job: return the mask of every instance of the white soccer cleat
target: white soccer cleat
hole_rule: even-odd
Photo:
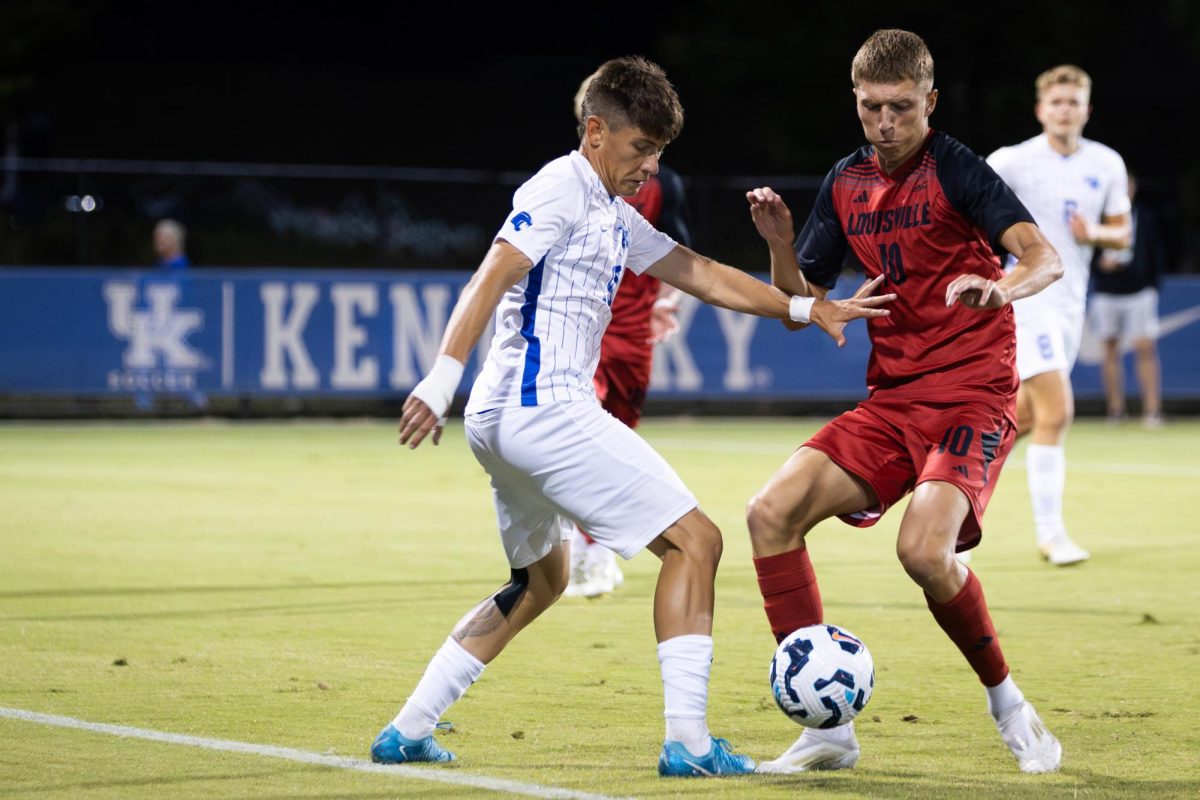
[[[588,544],[584,541],[572,554],[572,562],[568,585],[564,592],[564,597],[577,597],[594,598],[613,591],[624,582],[624,577],[617,563],[615,554],[604,546],[598,543]]]
[[[853,731],[853,722],[841,727],[827,730],[807,727],[794,744],[776,760],[759,763],[756,771],[760,773],[785,774],[816,770],[852,769],[860,758],[860,748]]]
[[[1043,558],[1053,565],[1058,566],[1067,566],[1086,561],[1090,556],[1089,552],[1085,550],[1071,540],[1064,532],[1059,536],[1041,545],[1040,548]]]
[[[619,574],[619,569],[615,562],[615,554],[602,545],[597,543],[588,546],[584,568],[585,580],[580,595],[589,598],[597,597],[613,591],[617,586],[614,570]]]
[[[1061,763],[1062,749],[1060,742],[1050,733],[1029,702],[1023,702],[1005,712],[996,722],[1002,739],[1015,756],[1022,771],[1028,773],[1044,773],[1057,771]]]

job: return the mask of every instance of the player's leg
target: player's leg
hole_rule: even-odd
[[[658,764],[660,774],[666,776],[703,776],[746,773],[754,770],[755,764],[749,757],[732,753],[729,743],[710,734],[707,723],[708,688],[713,651],[712,626],[714,603],[714,582],[723,547],[720,531],[702,511],[694,508],[647,545],[662,562],[654,600],[654,622],[664,689],[665,740]]]
[[[912,468],[905,455],[896,451],[899,443],[891,427],[861,407],[831,422],[807,445],[798,449],[747,506],[747,517],[756,571],[769,623],[778,642],[799,628],[823,622],[823,610],[817,581],[806,546],[807,533],[820,521],[836,515],[856,525],[872,524],[894,498],[904,495]],[[776,773],[852,768],[861,754],[852,723],[827,730],[807,728],[780,757],[758,765],[759,772]],[[892,467],[906,463],[902,479]],[[857,476],[872,475],[875,486]],[[836,462],[828,451],[838,453]]]
[[[972,511],[968,498],[958,486],[944,481],[927,481],[918,485],[902,521],[897,543],[897,554],[907,573],[924,590],[928,607],[941,628],[959,649],[986,688],[989,710],[1006,742],[1024,772],[1045,772],[1057,770],[1061,759],[1061,745],[1048,731],[1013,680],[1001,649],[979,580],[970,569],[954,558],[955,546],[964,522]]]
[[[1030,442],[1026,450],[1027,481],[1033,508],[1037,542],[1041,555],[1056,566],[1066,566],[1086,560],[1090,555],[1068,536],[1062,512],[1066,473],[1064,439],[1074,415],[1074,399],[1068,375],[1064,370],[1052,370],[1023,379],[1018,394],[1018,408],[1032,409],[1032,421],[1028,428]]]
[[[795,630],[824,621],[818,586],[806,546],[806,535],[818,523],[833,516],[854,513],[879,504],[874,492],[869,485],[837,464],[822,450],[804,446],[795,451],[747,506],[747,520],[756,570],[769,623],[778,642]]]
[[[381,763],[400,763],[414,761],[452,761],[456,757],[437,743],[432,734],[442,715],[481,675],[484,669],[520,631],[557,600],[565,587],[567,578],[567,546],[553,546],[546,555],[526,567],[512,568],[509,581],[465,615],[458,623],[428,665],[421,679],[393,721],[381,731],[371,747],[372,760]],[[547,528],[550,536],[561,536],[566,524],[552,514],[547,516]]]
[[[1132,301],[1130,331],[1133,338],[1137,373],[1143,401],[1143,425],[1154,428],[1162,426],[1161,372],[1156,342],[1159,335],[1158,300],[1158,290],[1149,286],[1137,294]]]
[[[1119,340],[1115,338],[1103,340],[1103,351],[1102,377],[1105,389],[1106,405],[1106,418],[1111,423],[1117,423],[1123,421],[1126,415],[1123,367]]]
[[[1067,309],[1035,304],[1026,307],[1016,306],[1017,332],[1017,366],[1021,381],[1017,398],[1019,435],[1030,434],[1030,442],[1026,450],[1027,479],[1033,510],[1037,544],[1042,556],[1055,565],[1064,566],[1086,560],[1090,555],[1069,538],[1063,519],[1062,509],[1066,472],[1064,441],[1074,413],[1074,402],[1069,376],[1077,352],[1082,326],[1082,313],[1078,318]]]
[[[464,616],[431,661],[419,683],[393,722],[384,728],[372,746],[372,757],[376,762],[443,761],[454,759],[431,736],[441,715],[481,676],[485,665],[497,656],[512,638],[558,598],[566,586],[569,546],[563,546],[571,527],[554,503],[547,499],[534,475],[562,470],[562,456],[544,443],[552,437],[560,422],[551,407],[524,409],[499,409],[467,416],[465,429],[472,452],[490,476],[500,536],[510,568],[509,581]]]
[[[1134,347],[1137,374],[1143,400],[1142,409],[1144,426],[1153,428],[1162,426],[1161,386],[1160,367],[1155,338],[1144,338],[1135,340]]]
[[[1107,420],[1111,423],[1121,422],[1125,416],[1125,401],[1123,367],[1119,343],[1126,321],[1121,309],[1121,298],[1103,293],[1097,293],[1092,296],[1087,311],[1087,323],[1096,339],[1101,342],[1103,348],[1101,373],[1105,392]]]
[[[656,594],[654,619],[659,640],[658,653],[662,665],[670,739],[663,748],[679,757],[660,764],[660,772],[669,775],[728,774],[753,770],[753,761],[733,754],[707,734],[706,717],[708,675],[712,658],[713,580],[721,549],[720,531],[698,509],[697,501],[670,466],[646,441],[596,405],[580,402],[550,406],[539,416],[546,424],[535,431],[540,442],[551,440],[559,468],[551,471],[534,469],[536,464],[522,465],[522,471],[536,482],[540,495],[600,543],[627,559],[649,548],[663,560],[663,571]],[[524,416],[526,410],[513,410],[512,417]]]

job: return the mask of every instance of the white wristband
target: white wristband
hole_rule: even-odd
[[[464,372],[464,364],[445,354],[438,356],[432,369],[411,391],[411,396],[417,397],[440,419],[445,417]]]
[[[803,323],[809,323],[811,310],[817,298],[812,297],[794,296],[790,299],[789,306],[789,316],[792,321]]]

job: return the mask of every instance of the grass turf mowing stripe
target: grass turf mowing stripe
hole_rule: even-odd
[[[558,798],[564,800],[619,800],[609,796],[476,775],[403,765],[384,765],[343,756],[333,756],[284,747],[171,733],[121,725],[90,722],[70,717],[33,712],[21,709],[0,707],[0,717],[39,724],[87,731],[126,738],[134,738],[212,750],[258,755],[317,766],[382,774],[409,779],[468,786],[493,791],[544,798]]]

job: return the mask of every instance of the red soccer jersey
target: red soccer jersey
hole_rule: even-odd
[[[974,398],[981,391],[1001,394],[1006,405],[1016,390],[1014,315],[1010,305],[995,312],[945,304],[946,287],[957,274],[972,273],[996,280],[1002,278],[999,237],[1013,224],[1034,219],[1007,186],[983,160],[945,133],[931,131],[922,148],[890,176],[880,170],[873,147],[864,147],[834,166],[824,181],[814,207],[794,246],[806,279],[825,288],[834,287],[849,245],[869,278],[885,274],[885,285],[879,291],[897,293],[889,317],[867,320],[872,349],[867,372],[868,391],[909,387],[914,391],[935,392],[938,399]]]
[[[611,351],[617,347],[620,351],[611,353],[618,358],[649,360],[651,355],[650,336],[650,320],[653,306],[657,299],[661,281],[647,274],[639,275],[627,270],[622,279],[611,308],[612,318],[602,342],[602,348]],[[626,199],[651,225],[657,225],[663,202],[662,184],[655,176],[642,185],[636,195]]]

